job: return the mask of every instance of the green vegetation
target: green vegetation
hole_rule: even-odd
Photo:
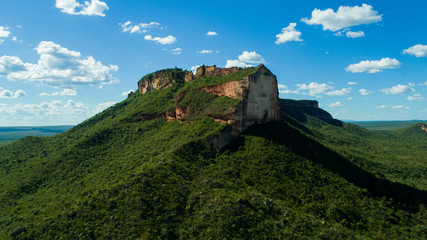
[[[396,130],[401,128],[405,128],[413,125],[417,123],[427,123],[427,121],[413,120],[411,121],[359,121],[349,122],[351,123],[367,129],[369,130],[382,131]]]
[[[341,154],[360,167],[383,178],[393,181],[398,182],[421,189],[427,190],[427,179],[426,175],[427,169],[427,144],[427,133],[423,131],[414,125],[408,128],[392,131],[370,131],[352,124],[344,123],[342,127],[338,127],[325,123],[314,117],[309,117],[309,121],[307,125],[316,137],[316,139],[335,151]]]
[[[196,81],[162,90],[150,91],[143,95],[138,92],[134,93],[125,100],[64,133],[49,137],[27,137],[0,148],[0,239],[412,239],[427,239],[427,231],[425,157],[427,136],[419,134],[410,141],[411,130],[385,133],[369,131],[351,124],[331,125],[307,115],[305,125],[284,114],[282,121],[252,127],[219,155],[206,147],[205,140],[227,127],[205,116],[226,111],[239,102],[235,99],[212,96],[196,89],[204,84]],[[168,121],[159,116],[175,106],[176,97],[180,107],[188,107],[195,114],[189,122]],[[155,116],[149,120],[142,120],[141,115]],[[419,148],[410,146],[417,143]]]

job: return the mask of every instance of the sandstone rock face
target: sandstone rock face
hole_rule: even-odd
[[[219,151],[241,133],[245,131],[251,126],[255,124],[260,124],[280,120],[281,112],[281,107],[278,96],[278,89],[276,76],[269,71],[265,66],[261,64],[254,73],[239,80],[221,83],[216,85],[199,88],[191,91],[203,91],[221,97],[225,96],[236,99],[243,100],[233,108],[214,116],[208,115],[217,122],[226,123],[230,125],[227,129],[223,130],[216,136],[205,142],[217,151]],[[179,82],[186,82],[206,76],[211,77],[223,76],[237,72],[241,68],[218,68],[214,65],[212,66],[202,66],[197,69],[195,77],[191,72],[184,71],[176,72],[159,71],[140,80],[138,84],[139,90],[143,94],[152,89],[161,89],[169,87]],[[169,121],[177,120],[182,121],[193,114],[185,107],[180,107],[180,102],[188,92],[184,91],[175,97],[175,107],[167,111],[164,116]]]
[[[317,101],[313,100],[300,100],[284,99],[280,99],[280,103],[282,111],[293,118],[303,123],[307,122],[307,115],[315,117],[335,126],[342,126],[342,122],[333,118],[331,114],[324,110],[320,108]]]
[[[161,70],[148,75],[142,78],[138,83],[138,89],[143,95],[148,91],[155,89],[157,90],[167,88],[173,86],[174,84],[186,82],[193,80],[193,73],[190,71],[183,71],[179,69],[164,69],[166,70]]]
[[[425,124],[422,123],[418,123],[417,126],[418,127],[422,130],[426,132],[427,132],[427,128]]]
[[[241,69],[236,67],[228,68],[219,68],[215,66],[217,65],[209,66],[205,66],[203,65],[196,69],[195,79],[205,76],[209,77],[213,77],[224,76],[238,71]]]
[[[231,117],[234,135],[238,134],[245,131],[252,125],[257,124],[280,120],[280,113],[281,109],[278,96],[277,77],[269,71],[265,66],[261,64],[255,73],[238,81],[228,82],[213,86],[205,87],[199,89],[218,96],[226,96],[243,100],[236,108],[235,112]]]

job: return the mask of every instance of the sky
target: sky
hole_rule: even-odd
[[[26,126],[71,125],[77,124],[110,106],[125,99],[129,91],[136,91],[138,79],[147,74],[161,69],[175,67],[191,70],[202,64],[223,67],[237,66],[242,67],[254,66],[263,63],[277,76],[280,98],[318,100],[320,107],[328,111],[337,119],[362,121],[427,119],[427,0],[399,1],[318,0],[294,1],[235,1],[111,0],[0,0],[0,126]]]

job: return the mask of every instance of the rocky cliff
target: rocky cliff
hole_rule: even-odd
[[[260,124],[280,120],[281,108],[278,96],[277,77],[262,64],[255,68],[250,69],[232,68],[219,68],[215,66],[202,66],[197,69],[194,77],[191,72],[179,70],[165,70],[156,72],[141,79],[138,84],[140,92],[144,94],[153,89],[161,89],[166,88],[178,83],[182,83],[192,81],[192,84],[201,87],[186,89],[184,85],[183,90],[178,92],[174,99],[176,105],[171,108],[165,113],[165,117],[170,121],[176,120],[181,121],[185,121],[197,115],[208,116],[219,122],[229,123],[230,128],[221,132],[217,137],[209,140],[209,144],[217,150],[221,149],[241,133],[245,131],[251,126],[255,124]],[[210,106],[206,101],[214,101],[216,97],[223,99],[221,105]],[[147,116],[140,116],[142,120]]]
[[[316,100],[300,100],[284,99],[280,99],[280,103],[282,111],[288,115],[299,121],[304,123],[307,122],[307,115],[315,117],[320,119],[326,122],[337,126],[342,125],[342,122],[333,118],[328,112],[320,108]]]
[[[184,71],[178,68],[160,70],[145,76],[138,82],[138,89],[143,95],[148,91],[152,90],[157,89],[157,90],[167,88],[179,83],[189,82],[193,80],[193,73],[190,71]]]
[[[425,124],[423,123],[417,123],[419,124],[415,125],[423,131],[427,132],[427,128]]]

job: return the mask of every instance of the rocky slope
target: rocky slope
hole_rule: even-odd
[[[183,71],[179,71],[163,70],[147,76],[138,82],[139,90],[143,94],[150,90],[159,90],[171,87],[177,84],[190,81],[196,82],[202,86],[191,89],[186,89],[182,91],[174,98],[175,104],[165,113],[165,117],[170,121],[184,121],[196,113],[190,104],[182,104],[189,96],[204,95],[199,92],[204,92],[208,94],[200,97],[207,99],[212,95],[219,97],[225,97],[238,100],[235,105],[223,111],[206,115],[216,121],[229,123],[230,127],[228,131],[223,131],[217,139],[213,139],[211,143],[215,149],[221,149],[241,133],[247,130],[250,126],[280,120],[280,114],[281,108],[279,103],[277,81],[276,76],[269,71],[265,66],[261,64],[250,73],[240,77],[232,77],[243,70],[238,68],[217,68],[215,65],[206,67],[202,66],[197,69],[194,78],[191,72]],[[221,80],[217,83],[213,84],[205,84],[211,79],[220,79],[220,77],[231,77],[233,78]]]

